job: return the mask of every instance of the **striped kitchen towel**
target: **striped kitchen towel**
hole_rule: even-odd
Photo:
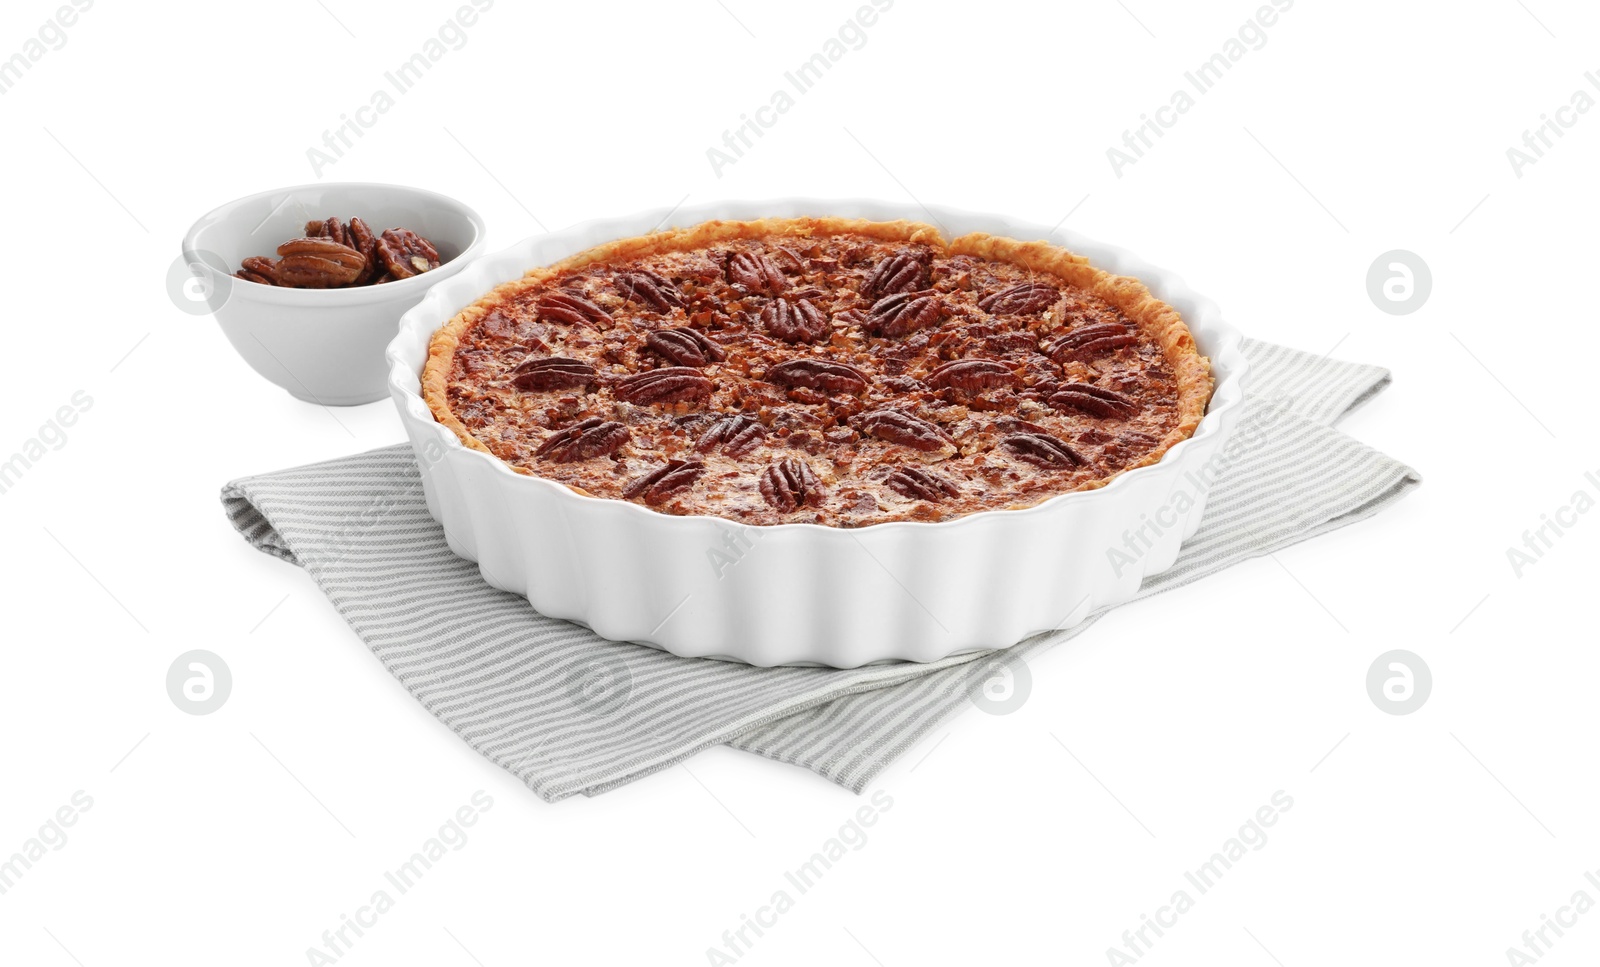
[[[425,707],[488,759],[510,771],[546,801],[606,791],[682,761],[710,745],[723,744],[808,768],[856,792],[943,722],[976,701],[991,700],[985,688],[1006,666],[1086,631],[1096,619],[1001,650],[925,664],[898,663],[853,669],[759,668],[718,660],[680,658],[646,646],[606,641],[583,627],[540,615],[523,598],[488,586],[475,565],[449,551],[441,528],[429,515],[409,445],[399,445],[304,467],[239,479],[223,488],[222,501],[233,525],[258,549],[303,567],[382,663]],[[1333,423],[1389,384],[1382,368],[1334,361],[1276,345],[1246,341],[1252,369],[1242,421],[1223,453],[1224,471],[1211,493],[1203,523],[1172,568],[1145,581],[1142,598],[1371,515],[1419,485],[1415,471],[1333,429]]]

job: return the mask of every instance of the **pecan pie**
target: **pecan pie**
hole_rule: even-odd
[[[894,521],[942,521],[981,511],[1029,507],[1058,494],[1103,486],[1120,473],[1155,461],[1193,432],[1211,396],[1210,370],[1178,313],[1133,279],[1111,275],[1057,246],[976,233],[947,241],[931,226],[916,223],[803,218],[713,222],[602,245],[500,287],[447,323],[433,336],[422,389],[435,417],[470,447],[489,452],[519,472],[544,477],[591,496],[629,500],[668,514],[718,516],[750,524],[807,523],[851,527]]]

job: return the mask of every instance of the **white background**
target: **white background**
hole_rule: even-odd
[[[1589,81],[1600,14],[1574,2],[1296,3],[1145,157],[1116,176],[1105,153],[1248,20],[1257,4],[1098,0],[1053,4],[898,3],[721,178],[706,155],[854,14],[856,3],[515,4],[502,0],[321,179],[413,183],[459,197],[487,216],[493,249],[545,228],[687,200],[803,194],[907,197],[1070,226],[1181,272],[1250,335],[1393,368],[1395,385],[1344,429],[1420,469],[1425,486],[1380,517],[1124,610],[1032,664],[1033,695],[1015,715],[964,714],[886,772],[876,786],[894,799],[868,837],[754,944],[748,964],[1098,963],[1279,789],[1295,803],[1254,850],[1143,956],[1149,964],[1496,964],[1586,883],[1599,861],[1593,601],[1600,513],[1588,513],[1519,578],[1505,555],[1596,473],[1593,276],[1600,111],[1585,115],[1519,179],[1505,151]],[[342,958],[348,964],[706,963],[714,949],[865,802],[804,771],[724,749],[601,797],[546,805],[450,734],[388,677],[301,571],[249,549],[222,517],[216,493],[225,480],[400,441],[389,403],[329,411],[296,401],[245,368],[210,319],[174,309],[162,283],[188,224],[215,205],[255,191],[316,180],[307,153],[451,17],[457,3],[116,4],[101,0],[0,99],[6,199],[0,245],[7,301],[0,458],[20,449],[80,389],[94,404],[0,500],[6,623],[0,709],[0,859],[22,846],[79,789],[94,799],[68,836],[0,897],[0,963],[296,964],[478,789],[494,799],[462,849],[447,856]],[[192,648],[215,650],[233,669],[233,696],[211,716],[185,715],[166,695],[167,665]],[[1367,697],[1366,668],[1392,647],[1417,651],[1433,670],[1432,697],[1413,715],[1386,715]],[[1379,312],[1364,285],[1373,259],[1398,247],[1432,266],[1433,296],[1410,316]],[[15,0],[0,10],[0,58],[22,50],[57,4]],[[1600,956],[1600,909],[1581,916],[1542,962],[1580,965]]]

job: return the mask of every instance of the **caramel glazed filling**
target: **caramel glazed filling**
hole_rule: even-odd
[[[1113,306],[1058,278],[1005,262],[947,253],[930,245],[842,234],[816,237],[766,236],[582,267],[553,277],[496,306],[461,335],[447,381],[449,407],[477,440],[515,469],[565,484],[587,495],[630,500],[668,514],[716,516],[759,525],[802,522],[851,527],[894,521],[941,521],[980,511],[1030,506],[1057,494],[1094,487],[1153,452],[1179,423],[1178,387],[1162,347]]]

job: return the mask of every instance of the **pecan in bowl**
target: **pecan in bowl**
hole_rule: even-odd
[[[376,285],[419,275],[437,269],[442,264],[439,252],[429,240],[405,228],[390,228],[377,236],[359,216],[345,222],[334,216],[323,220],[312,219],[305,224],[304,235],[277,246],[278,261],[260,255],[243,259],[234,277],[249,282],[287,288],[324,289]]]

